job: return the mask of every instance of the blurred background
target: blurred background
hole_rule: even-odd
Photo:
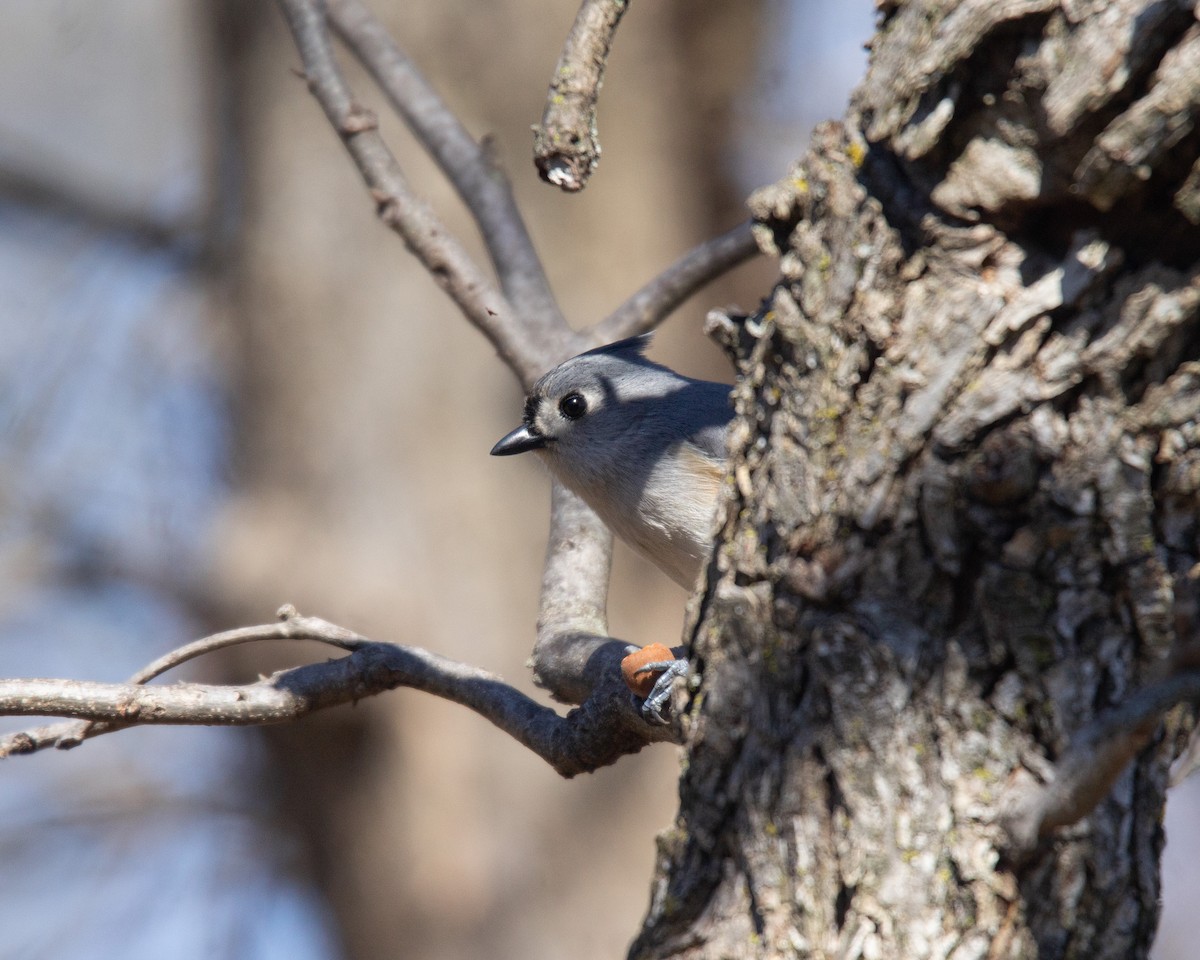
[[[274,5],[218,0],[4,0],[0,23],[0,675],[118,680],[178,643],[222,628],[267,621],[284,601],[377,638],[412,643],[489,669],[534,694],[524,663],[533,641],[549,484],[534,462],[490,460],[489,446],[517,422],[521,400],[514,380],[377,219],[355,171],[295,72],[300,63]],[[678,753],[664,746],[570,782],[470,713],[408,690],[270,730],[135,729],[62,752],[10,759],[0,771],[0,853],[9,881],[0,900],[0,959],[285,958],[289,959],[621,957],[647,906],[655,834],[673,821]],[[864,64],[873,6],[800,0],[680,0],[632,7],[616,43],[599,111],[605,158],[589,190],[569,198],[535,180],[529,132],[575,8],[545,0],[374,2],[373,6],[475,134],[493,137],[569,319],[592,323],[690,246],[740,220],[747,192],[782,175],[817,120],[838,115]],[[729,368],[699,330],[710,305],[754,306],[771,284],[771,264],[757,263],[699,295],[662,329],[651,354],[693,375],[729,380]],[[650,566],[620,548],[609,612],[614,634],[638,643],[678,641],[685,595]],[[1198,881],[1195,784],[1178,791],[1169,811],[1167,914],[1158,960],[1192,956],[1172,895]],[[462,208],[355,69],[348,69],[357,92],[377,113],[408,174],[461,236],[476,242]],[[326,653],[295,647],[219,654],[181,675],[234,682]]]

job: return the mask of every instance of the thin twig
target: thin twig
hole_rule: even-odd
[[[379,217],[402,237],[406,245],[450,296],[471,323],[485,335],[522,383],[530,383],[546,368],[540,351],[531,345],[508,300],[483,273],[423,199],[412,190],[396,160],[378,132],[377,118],[356,102],[336,62],[326,26],[323,5],[317,0],[279,0],[304,64],[309,87],[354,160],[375,202]]]
[[[360,0],[327,0],[330,22],[351,53],[366,67],[403,120],[456,189],[477,224],[501,284],[517,314],[496,322],[520,323],[522,336],[543,351],[543,371],[583,348],[562,315],[504,173],[494,161],[489,150],[475,140],[382,25]]]
[[[184,663],[216,651],[248,643],[270,640],[309,640],[333,645],[348,651],[352,651],[371,641],[363,636],[318,618],[300,616],[292,605],[288,604],[279,609],[277,623],[228,630],[199,639],[169,652],[134,673],[126,682],[132,684],[141,685]],[[101,724],[95,721],[85,721],[75,725],[71,732],[54,732],[55,746],[66,749],[94,736],[119,728],[116,724]]]
[[[644,286],[606,318],[595,325],[590,332],[595,340],[605,343],[644,333],[656,327],[685,300],[705,285],[759,253],[752,231],[752,221],[747,221],[695,247]]]
[[[566,41],[552,77],[541,123],[535,130],[534,160],[542,179],[568,192],[582,191],[597,165],[601,151],[596,126],[597,101],[615,30],[628,6],[628,0],[584,0]]]
[[[275,640],[308,640],[333,645],[352,652],[370,641],[363,636],[319,618],[301,616],[292,605],[286,604],[277,611],[278,622],[264,625],[237,628],[208,636],[176,648],[135,672],[125,683],[132,685],[141,685],[186,662],[219,650],[248,643]],[[27,730],[0,740],[0,758],[11,752],[20,753],[31,752],[51,746],[61,749],[68,749],[96,736],[122,729],[130,724],[93,720],[74,721]]]
[[[348,657],[286,670],[252,684],[223,686],[191,683],[149,687],[130,683],[101,683],[66,680],[20,679],[0,681],[0,715],[67,716],[100,723],[93,735],[120,727],[169,724],[239,726],[276,723],[403,686],[422,690],[472,709],[543,758],[565,777],[589,771],[671,735],[647,725],[617,677],[611,677],[584,706],[562,717],[487,672],[417,648],[367,641],[324,621],[302,618],[313,630],[297,628],[295,638],[321,640],[357,648]],[[57,746],[79,726],[70,723],[23,731],[0,738],[0,757]],[[239,630],[246,643],[254,632],[259,638],[280,636],[280,623]]]
[[[1046,784],[1025,783],[1018,790],[1001,821],[1009,837],[1006,853],[1017,863],[1036,850],[1038,843],[1056,829],[1073,824],[1089,814],[1106,795],[1131,760],[1146,746],[1164,713],[1184,700],[1200,700],[1200,672],[1190,670],[1172,675],[1137,692],[1121,704],[1098,717],[1075,735],[1067,749],[1055,765],[1053,776]]]
[[[308,640],[332,645],[347,651],[353,651],[371,642],[368,638],[319,618],[300,616],[291,605],[286,605],[279,610],[279,622],[270,624],[232,629],[208,636],[182,646],[155,660],[131,676],[127,682],[131,684],[143,684],[186,662],[219,650],[248,643],[269,640]]]

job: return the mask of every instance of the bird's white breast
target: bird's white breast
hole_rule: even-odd
[[[700,452],[691,443],[683,442],[666,456],[660,458],[646,475],[638,476],[616,470],[605,476],[577,476],[548,456],[547,463],[558,478],[583,498],[615,534],[653,562],[679,584],[691,590],[711,545],[717,501],[725,466]]]

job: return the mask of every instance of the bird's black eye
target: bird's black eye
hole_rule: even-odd
[[[587,403],[584,397],[578,393],[571,393],[562,398],[559,404],[559,409],[563,416],[570,420],[576,420],[583,416],[587,411]]]

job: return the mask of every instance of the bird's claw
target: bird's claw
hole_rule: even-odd
[[[687,660],[682,658],[645,664],[636,671],[637,674],[661,672],[655,681],[650,693],[644,700],[641,709],[642,716],[649,722],[658,725],[665,725],[670,722],[664,714],[663,709],[669,701],[675,679],[685,675],[689,665]]]

